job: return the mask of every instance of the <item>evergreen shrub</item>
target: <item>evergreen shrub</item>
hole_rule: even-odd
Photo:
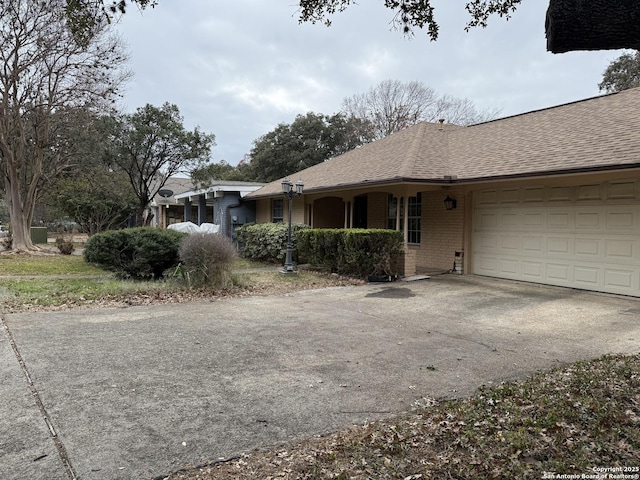
[[[178,250],[181,241],[186,237],[186,233],[148,227],[141,227],[128,229],[108,231],[91,236],[85,246],[84,257],[87,262],[96,264],[108,270],[114,271],[120,276],[127,278],[146,279],[156,279],[161,278],[165,270],[175,266],[179,263]]]
[[[282,223],[262,223],[258,224],[246,224],[236,230],[236,238],[242,253],[243,257],[254,260],[275,263],[283,262],[286,255],[286,248],[288,229],[288,224]],[[292,224],[292,254],[294,263],[298,261],[296,249],[296,239],[299,232],[309,228],[306,224]]]
[[[364,278],[374,275],[381,275],[394,276],[401,272],[403,236],[400,231],[381,229],[309,229],[298,233],[297,238],[299,255],[312,265],[336,273]]]

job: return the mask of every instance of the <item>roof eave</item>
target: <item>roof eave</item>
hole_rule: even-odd
[[[636,169],[640,169],[640,162],[631,164],[604,165],[587,167],[582,167],[570,169],[561,169],[522,173],[514,174],[498,175],[482,177],[473,177],[457,179],[453,183],[459,184],[476,183],[495,181],[516,180],[522,180],[527,179],[573,175],[598,173],[624,171]]]
[[[340,184],[329,186],[313,187],[304,189],[304,194],[314,194],[328,192],[368,189],[372,187],[403,184],[418,184],[445,185],[455,183],[455,178],[428,178],[396,177],[391,179],[371,181],[366,181],[349,184]],[[260,194],[258,190],[248,195],[248,198],[252,199],[267,198],[281,196],[282,192],[277,192]]]
[[[364,189],[368,189],[372,187],[405,184],[440,185],[458,185],[513,180],[520,180],[556,176],[562,176],[595,173],[622,171],[640,169],[640,163],[620,165],[606,165],[568,169],[561,169],[511,174],[463,178],[448,176],[441,178],[422,178],[400,177],[384,180],[359,182],[355,184],[345,184],[304,189],[304,194],[316,194],[321,193]],[[281,192],[260,194],[258,190],[247,195],[247,199],[262,199],[282,196]]]

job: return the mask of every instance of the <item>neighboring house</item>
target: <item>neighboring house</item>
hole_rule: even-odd
[[[183,222],[185,217],[185,212],[184,205],[176,199],[176,195],[186,192],[194,188],[191,178],[171,177],[166,180],[163,188],[159,191],[164,195],[156,194],[150,205],[150,210],[153,216],[151,222],[152,226],[161,228],[165,228],[169,225],[176,223]],[[197,206],[195,211],[197,212]]]
[[[235,230],[238,226],[256,221],[255,201],[242,201],[246,195],[257,190],[262,187],[263,183],[232,181],[218,181],[211,184],[205,189],[191,190],[175,195],[175,200],[183,205],[184,213],[184,221],[191,221],[196,224],[209,223],[220,225],[220,232],[228,237],[233,238]]]
[[[291,181],[304,181],[304,196],[294,199],[294,222],[305,223],[317,228],[334,227],[392,228],[405,232],[405,275],[436,270],[449,271],[458,259],[464,273],[468,273],[635,296],[640,296],[640,109],[640,89],[633,89],[467,127],[424,122],[292,175]],[[278,180],[246,196],[256,201],[257,222],[286,221],[287,209]],[[444,200],[455,200],[455,207],[447,211]]]
[[[165,228],[172,224],[189,221],[199,225],[203,223],[212,223],[220,225],[220,233],[232,238],[236,226],[256,221],[255,201],[241,201],[247,194],[256,190],[265,185],[261,183],[230,181],[220,181],[212,183],[208,188],[194,190],[192,180],[188,178],[170,177],[155,197],[150,206],[153,217],[151,224],[156,227]]]

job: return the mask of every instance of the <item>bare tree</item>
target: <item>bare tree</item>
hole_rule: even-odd
[[[30,0],[0,0],[0,58],[3,67],[0,71],[0,171],[3,176],[4,193],[9,212],[14,248],[20,250],[34,250],[30,237],[30,227],[36,203],[49,183],[75,161],[76,155],[70,134],[71,130],[85,124],[88,110],[102,110],[108,107],[128,74],[119,68],[126,60],[118,38],[106,36],[106,23],[98,22],[92,26],[92,35],[85,45],[79,45],[66,25],[65,0],[34,1]]]
[[[375,138],[381,138],[420,122],[425,121],[434,122],[440,119],[444,119],[449,123],[464,125],[482,122],[495,117],[499,111],[479,111],[470,100],[457,98],[449,95],[439,95],[431,88],[417,81],[404,83],[397,80],[385,80],[365,93],[354,95],[344,99],[342,109],[344,113],[351,117],[356,117],[369,122],[373,125]]]

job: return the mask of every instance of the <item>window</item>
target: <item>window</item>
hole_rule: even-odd
[[[421,219],[422,207],[421,209],[422,197],[420,192],[415,197],[408,197],[408,243],[419,244],[421,240]],[[400,210],[400,229],[404,229],[404,202],[402,197],[398,198],[389,193],[387,207],[387,229],[396,230],[398,207]]]
[[[392,194],[388,194],[388,201],[387,224],[387,229],[396,230],[397,220],[398,197],[396,197]]]
[[[273,199],[272,202],[272,223],[279,223],[284,221],[284,199]]]
[[[408,236],[407,241],[411,244],[419,244],[421,239],[421,194],[420,192],[414,197],[408,197],[408,230],[407,234]]]

